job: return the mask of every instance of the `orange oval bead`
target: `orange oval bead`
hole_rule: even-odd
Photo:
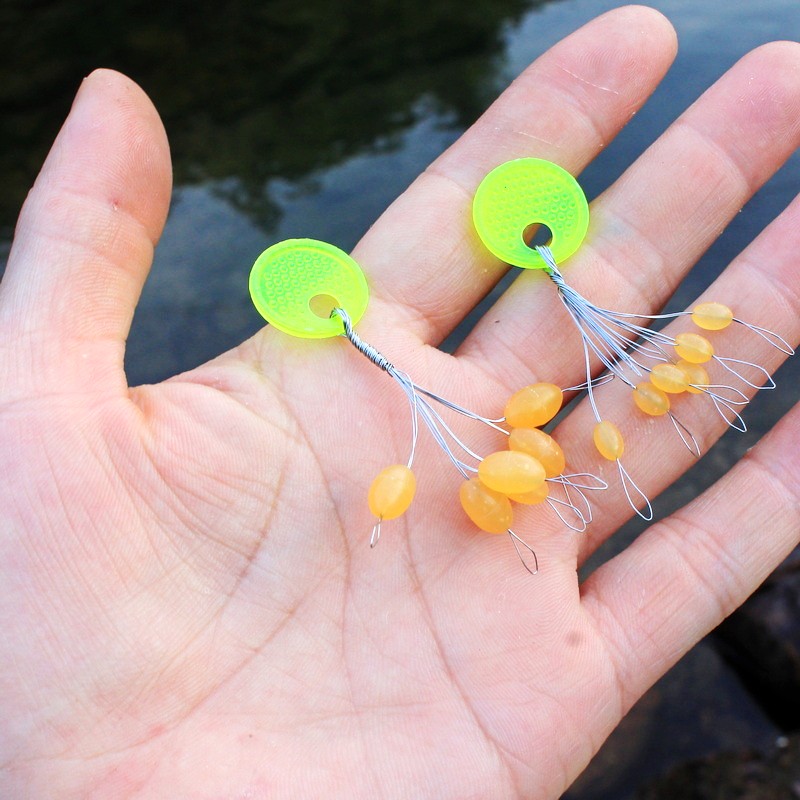
[[[688,381],[687,392],[698,394],[702,393],[702,388],[695,387],[704,387],[710,385],[710,379],[708,373],[705,368],[700,365],[683,360],[680,360],[677,365],[686,375]]]
[[[462,507],[467,515],[476,526],[482,530],[491,533],[504,533],[511,527],[513,519],[513,511],[508,497],[487,487],[476,477],[461,484],[459,491],[459,496]]]
[[[537,488],[546,478],[545,469],[538,460],[526,453],[508,450],[494,452],[482,460],[478,466],[478,475],[481,482],[492,490],[506,494],[523,494]]]
[[[533,505],[538,504],[546,500],[549,495],[549,485],[545,482],[533,490],[524,494],[514,494],[508,495],[509,499],[515,502],[527,505]]]
[[[601,421],[595,425],[593,436],[594,443],[598,451],[604,458],[614,461],[622,456],[624,449],[624,441],[621,433],[618,428],[614,423],[607,421]]]
[[[385,520],[393,519],[403,514],[411,504],[415,493],[416,483],[414,474],[406,465],[398,464],[383,469],[375,478],[370,487],[368,495],[368,502],[371,512],[380,519]]]
[[[509,435],[509,449],[523,452],[536,458],[544,468],[546,477],[550,478],[555,477],[563,473],[565,468],[565,457],[562,449],[552,436],[536,428],[514,428]]]
[[[660,416],[667,413],[670,407],[670,402],[666,393],[661,389],[649,382],[642,382],[637,385],[633,392],[633,399],[638,408],[648,415],[655,416]]]
[[[707,330],[720,330],[726,328],[733,320],[733,313],[730,308],[720,303],[714,302],[707,302],[697,305],[693,310],[691,316],[693,322],[701,328]]]
[[[658,388],[667,393],[677,394],[688,390],[688,381],[686,375],[679,367],[674,364],[666,363],[660,363],[652,368],[650,378],[651,382]]]
[[[545,424],[554,418],[560,409],[563,401],[563,393],[559,387],[551,383],[537,383],[525,387],[516,392],[509,400],[506,405],[504,415],[509,427],[519,427],[534,428]]]
[[[707,362],[714,356],[714,348],[710,341],[701,335],[692,333],[680,333],[675,338],[675,350],[682,359],[691,363],[700,364]]]

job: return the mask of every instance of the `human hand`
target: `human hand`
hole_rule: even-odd
[[[633,702],[688,649],[747,597],[798,541],[798,409],[706,494],[659,524],[580,584],[576,568],[632,514],[618,485],[594,496],[595,522],[577,535],[537,508],[523,510],[515,529],[536,546],[542,570],[533,578],[520,567],[506,538],[477,533],[458,507],[456,476],[427,441],[417,459],[418,496],[405,518],[386,524],[379,547],[370,548],[366,488],[379,469],[408,455],[408,408],[395,386],[340,339],[307,342],[269,329],[208,364],[155,386],[128,388],[123,371],[124,340],[168,208],[169,152],[157,114],[139,89],[117,73],[99,72],[88,78],[24,208],[0,296],[0,611],[4,623],[0,648],[0,793],[4,797],[68,798],[279,797],[556,797],[572,782]],[[539,59],[472,128],[393,204],[354,252],[371,285],[371,303],[358,331],[424,386],[488,415],[499,414],[509,393],[537,379],[570,385],[583,379],[579,338],[563,334],[565,316],[554,291],[542,275],[523,273],[452,357],[433,348],[504,273],[472,232],[469,203],[480,180],[494,165],[525,154],[548,158],[577,174],[643,103],[674,57],[674,34],[662,17],[646,9],[626,7],[595,20]],[[658,309],[704,249],[800,142],[800,48],[783,42],[754,51],[728,73],[593,204],[590,236],[568,266],[570,282],[598,304],[644,313]],[[793,266],[800,239],[800,206],[796,201],[720,277],[708,294],[796,343],[800,329]],[[652,498],[693,461],[667,424],[629,431],[625,465]],[[557,429],[571,468],[602,471],[590,441],[591,414],[580,406]],[[774,370],[781,356],[759,340],[729,331],[726,348]],[[700,410],[691,424],[705,450],[724,426],[712,409]],[[608,403],[625,402],[621,386],[604,389]]]

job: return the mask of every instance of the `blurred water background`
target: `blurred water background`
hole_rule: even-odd
[[[396,195],[470,124],[515,75],[550,45],[601,12],[620,4],[606,0],[472,0],[468,4],[447,0],[303,0],[155,2],[147,0],[32,2],[1,0],[0,29],[0,270],[8,254],[16,215],[83,76],[98,66],[116,67],[137,80],[151,96],[165,121],[175,163],[173,206],[134,323],[126,356],[131,384],[156,381],[199,364],[254,333],[262,324],[247,295],[247,275],[254,259],[267,245],[289,236],[313,236],[350,249]],[[698,646],[638,704],[566,797],[575,800],[633,798],[650,780],[684,760],[716,752],[770,748],[785,732],[742,685],[709,639]],[[800,0],[654,0],[679,31],[680,51],[674,67],[649,103],[580,178],[590,200],[611,183],[702,91],[751,48],[777,38],[800,39]],[[763,393],[748,409],[749,434],[727,435],[685,478],[658,499],[662,515],[683,504],[722,474],[800,397],[800,362],[796,359],[778,373],[779,391]],[[800,159],[796,156],[749,202],[674,296],[670,308],[684,308],[788,203],[800,187]],[[606,558],[641,529],[632,523],[597,558]],[[485,302],[447,344],[453,346],[485,306]]]

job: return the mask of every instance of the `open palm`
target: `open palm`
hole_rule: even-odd
[[[123,370],[124,341],[170,198],[169,155],[158,116],[142,92],[118,73],[98,72],[87,79],[22,214],[0,297],[0,765],[0,795],[11,798],[557,797],[574,779],[633,702],[690,647],[744,599],[798,542],[798,410],[794,411],[722,481],[579,584],[577,566],[632,513],[607,466],[600,465],[590,443],[591,415],[580,405],[558,428],[570,468],[606,473],[612,488],[595,496],[595,522],[578,535],[537,507],[521,514],[516,530],[535,545],[542,570],[533,578],[519,566],[508,539],[475,532],[457,502],[458,477],[427,439],[417,457],[418,497],[405,518],[385,524],[380,546],[370,551],[366,488],[380,467],[407,459],[409,410],[396,386],[341,339],[306,341],[269,329],[210,363],[158,385],[128,388]],[[434,348],[503,274],[470,229],[470,196],[489,169],[511,158],[534,154],[578,173],[644,102],[675,55],[674,33],[656,12],[627,7],[600,18],[553,48],[516,81],[478,123],[399,198],[358,246],[355,256],[367,274],[373,298],[358,331],[422,385],[481,413],[498,416],[509,393],[537,379],[568,385],[581,381],[581,352],[552,287],[540,273],[520,276],[452,357]],[[800,142],[800,46],[779,42],[747,55],[594,203],[589,238],[568,266],[570,282],[599,304],[639,312],[657,310],[712,239]],[[794,203],[721,277],[708,294],[796,342],[800,331],[794,264],[800,243],[800,205]],[[679,476],[693,460],[668,425],[646,425],[631,416],[626,466],[651,498]],[[755,337],[729,331],[725,347],[774,370],[781,356]],[[705,449],[723,431],[720,418],[698,406],[691,427]],[[468,431],[483,453],[496,442],[490,432]],[[620,387],[606,387],[604,403],[630,403]]]

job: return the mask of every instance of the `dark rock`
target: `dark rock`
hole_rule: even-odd
[[[725,752],[686,763],[676,768],[665,776],[643,787],[637,794],[638,800],[800,800],[800,734],[780,739],[771,753],[764,755],[756,751]]]
[[[712,639],[721,654],[737,673],[753,696],[781,729],[788,732],[800,730],[800,549],[797,549],[745,604],[717,628]]]
[[[719,752],[731,752],[743,750],[768,752],[781,733],[742,685],[741,680],[706,639],[700,642],[638,701],[614,731],[584,772],[563,796],[564,800],[632,800],[643,783],[655,776],[667,774],[679,766]]]

